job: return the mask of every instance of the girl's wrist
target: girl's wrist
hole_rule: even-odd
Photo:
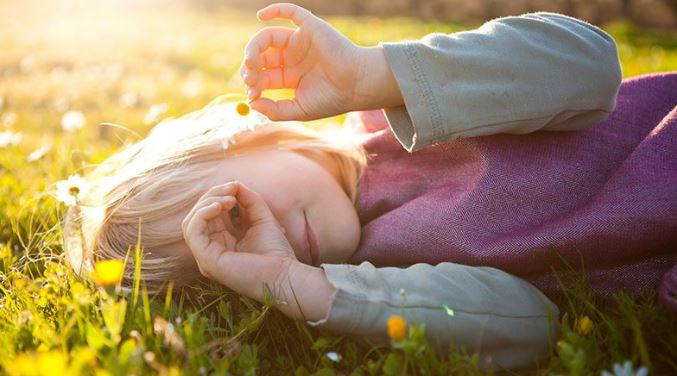
[[[358,62],[358,69],[357,80],[353,97],[354,100],[350,110],[369,110],[400,106],[404,101],[399,87],[392,71],[387,61],[384,49],[380,46],[372,47],[359,47],[360,58]]]
[[[336,289],[327,279],[323,269],[302,263],[294,259],[290,264],[286,278],[282,278],[278,283],[278,287],[281,293],[280,299],[283,303],[277,305],[277,308],[290,318],[311,321],[321,320],[327,316],[330,307],[331,301]]]

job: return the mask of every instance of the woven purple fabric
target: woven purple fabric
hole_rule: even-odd
[[[647,75],[625,80],[620,89],[616,109],[605,121],[580,131],[562,132],[541,131],[525,135],[498,135],[461,139],[428,147],[410,154],[397,142],[380,110],[351,114],[349,121],[375,134],[364,146],[372,156],[359,188],[358,211],[362,226],[362,240],[350,263],[369,261],[378,266],[403,266],[421,262],[435,264],[445,261],[476,266],[492,266],[526,279],[547,294],[556,294],[562,287],[552,270],[557,269],[563,284],[569,283],[573,271],[586,273],[590,287],[603,299],[621,290],[635,295],[660,286],[661,299],[668,307],[677,307],[677,226],[677,73]]]

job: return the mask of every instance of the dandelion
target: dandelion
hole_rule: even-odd
[[[92,278],[98,285],[105,287],[119,285],[122,280],[124,272],[124,263],[120,260],[112,259],[110,260],[97,261],[94,266],[94,270],[90,273]]]
[[[57,181],[57,199],[68,206],[75,206],[87,193],[90,187],[86,180],[79,176],[79,173],[71,176],[66,180]]]
[[[148,126],[158,121],[160,117],[166,113],[168,109],[168,105],[165,103],[156,104],[151,106],[147,112],[144,117],[144,121]]]
[[[1,122],[7,129],[16,123],[17,117],[16,113],[12,112],[8,112],[4,114],[3,113]]]
[[[20,143],[23,137],[21,133],[20,132],[4,131],[5,132],[0,132],[0,148],[6,147],[12,145],[10,146],[14,146]]]
[[[405,319],[398,315],[393,315],[388,318],[387,323],[387,332],[390,339],[396,341],[402,340],[406,334],[406,323]]]
[[[636,372],[633,368],[632,362],[629,359],[622,364],[618,363],[614,363],[612,367],[613,367],[613,373],[606,371],[601,371],[601,376],[647,376],[648,372],[647,368],[642,366]]]
[[[576,322],[576,326],[575,330],[578,334],[582,335],[586,335],[590,333],[594,327],[594,324],[592,320],[586,315]]]
[[[61,127],[67,132],[74,132],[83,127],[86,120],[84,115],[82,112],[78,111],[71,110],[71,111],[66,112],[63,116],[61,120]]]
[[[238,104],[237,102],[236,109],[237,113],[242,116],[247,116],[250,112],[250,107],[247,103],[243,102],[239,102]]]

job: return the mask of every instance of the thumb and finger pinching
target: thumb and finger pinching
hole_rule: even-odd
[[[298,103],[297,99],[284,99],[276,101],[266,98],[259,97],[259,98],[253,100],[250,104],[253,109],[265,115],[271,120],[276,121],[299,120],[310,120],[302,110]]]

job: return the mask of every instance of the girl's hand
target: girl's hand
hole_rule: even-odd
[[[281,3],[271,5],[260,10],[257,15],[260,20],[267,21],[278,18],[291,20],[297,28],[266,27],[252,37],[245,48],[245,55],[240,72],[247,87],[248,97],[252,99],[251,106],[273,120],[311,120],[336,115],[350,111],[373,109],[399,105],[403,103],[400,91],[388,66],[381,47],[366,48],[357,46],[330,25],[307,10],[294,4]],[[295,99],[274,101],[260,96],[264,89],[295,89]]]
[[[267,285],[277,300],[287,303],[277,307],[288,316],[295,318],[307,318],[308,314],[321,318],[326,311],[322,311],[323,305],[300,292],[301,299],[295,296],[294,284],[302,284],[300,290],[307,289],[308,277],[317,284],[318,271],[328,284],[321,269],[305,265],[297,261],[292,248],[285,236],[281,227],[260,195],[239,182],[232,182],[227,184],[213,187],[202,196],[182,222],[182,227],[184,238],[197,262],[200,271],[203,275],[220,283],[243,295],[260,301],[264,300],[263,285]],[[331,290],[327,290],[327,299],[333,289],[330,284]],[[237,206],[238,214],[230,212]],[[231,220],[231,214],[238,217]]]

